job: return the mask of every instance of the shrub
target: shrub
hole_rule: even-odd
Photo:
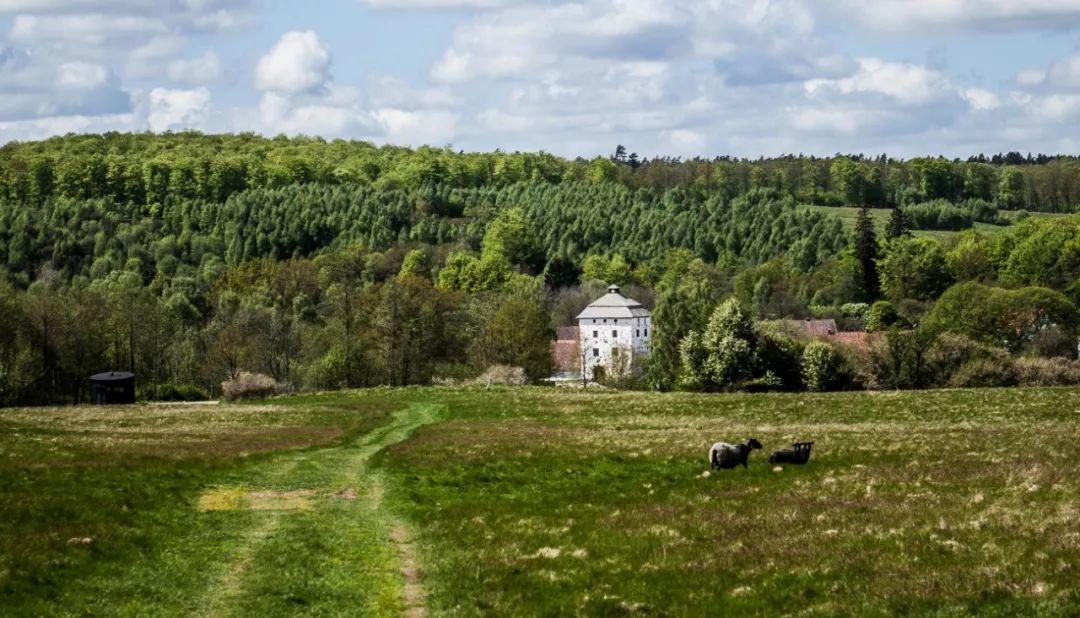
[[[1072,359],[1076,357],[1077,351],[1077,342],[1076,338],[1057,325],[1051,325],[1036,332],[1024,347],[1024,352],[1029,355],[1047,358],[1059,357]]]
[[[757,369],[755,373],[762,376],[762,382],[758,385],[767,390],[799,390],[802,385],[800,366],[804,345],[783,331],[781,323],[757,323],[755,327],[757,345],[754,362]],[[756,387],[748,381],[744,387],[748,390]]]
[[[817,392],[834,390],[843,382],[842,373],[843,359],[833,346],[821,341],[815,341],[808,344],[804,350],[801,362],[803,382],[808,390]]]
[[[525,371],[522,367],[515,367],[504,365],[493,365],[486,370],[479,376],[473,380],[474,384],[489,386],[494,385],[519,386],[525,385],[527,381]]]
[[[952,377],[966,364],[974,360],[987,360],[1000,363],[1009,363],[1008,354],[1005,350],[984,345],[964,336],[946,333],[937,337],[927,354],[927,364],[930,368],[931,386],[944,386],[949,384]]]
[[[209,394],[206,390],[194,385],[186,384],[176,384],[169,383],[158,386],[155,400],[160,401],[204,401],[210,398]]]
[[[958,206],[962,211],[968,213],[974,221],[998,225],[1009,225],[1013,222],[1006,217],[1001,216],[997,205],[992,202],[976,198],[969,198],[959,203]]]
[[[994,360],[981,358],[970,361],[961,366],[957,372],[952,375],[949,382],[949,386],[961,388],[1001,387],[1012,386],[1016,384],[1016,380],[1011,359],[998,359]]]
[[[972,214],[964,209],[957,207],[945,200],[940,199],[904,207],[903,211],[911,225],[912,229],[925,230],[949,230],[956,231],[971,228],[975,219]]]
[[[251,372],[241,371],[237,376],[222,382],[222,391],[225,398],[229,400],[259,399],[286,392],[286,385],[279,383],[269,376]]]
[[[1066,386],[1080,384],[1080,361],[1058,358],[1020,358],[1013,361],[1013,371],[1017,386]]]
[[[859,320],[866,320],[871,307],[866,303],[844,303],[840,308],[842,314],[847,317]]]
[[[898,313],[894,304],[889,301],[882,300],[874,303],[870,308],[868,313],[866,326],[867,330],[872,332],[879,331],[885,331],[894,326],[902,325],[903,321]]]

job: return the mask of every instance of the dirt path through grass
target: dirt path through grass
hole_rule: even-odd
[[[395,414],[391,423],[344,445],[279,457],[244,478],[228,479],[222,488],[208,490],[243,497],[222,507],[219,512],[206,512],[207,517],[250,517],[250,523],[210,582],[196,612],[204,616],[267,615],[302,613],[339,615],[418,616],[427,615],[407,525],[390,512],[382,500],[385,484],[382,473],[368,466],[370,458],[384,447],[406,439],[413,430],[438,418],[438,406],[413,404]]]

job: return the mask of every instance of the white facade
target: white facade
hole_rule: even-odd
[[[601,366],[608,375],[628,373],[636,362],[648,355],[651,345],[651,314],[639,303],[622,295],[618,286],[611,286],[608,293],[588,306],[578,317],[582,370],[585,380],[595,379],[596,368]]]

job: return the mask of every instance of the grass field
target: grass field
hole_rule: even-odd
[[[806,206],[804,207],[824,214],[840,217],[846,229],[853,231],[860,208],[854,207]],[[892,209],[869,209],[878,237],[883,237]],[[945,240],[956,236],[960,232],[941,230],[914,230],[912,235],[933,238],[939,240]],[[973,227],[978,233],[986,235],[993,235],[1008,229],[1008,227],[976,222]],[[1030,213],[1036,217],[1059,217],[1068,215],[1053,213]],[[1014,216],[1015,212],[1003,211],[1006,216]]]
[[[725,615],[731,613],[833,615],[1078,615],[1080,609],[1080,459],[1080,389],[1028,389],[801,395],[709,395],[570,392],[550,389],[405,389],[294,398],[250,406],[23,409],[0,411],[0,613],[7,615],[422,615]],[[739,440],[751,435],[773,449],[801,439],[817,442],[810,465],[773,467],[756,451],[748,469],[708,472],[705,451],[717,439]]]

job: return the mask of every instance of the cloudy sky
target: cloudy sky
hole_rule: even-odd
[[[211,132],[247,131],[369,139],[378,143],[451,145],[465,150],[544,150],[570,156],[610,153],[618,143],[645,155],[762,155],[847,152],[963,155],[1007,150],[1080,153],[1080,0],[675,0],[0,0],[0,141],[32,139],[75,131],[198,129]]]

